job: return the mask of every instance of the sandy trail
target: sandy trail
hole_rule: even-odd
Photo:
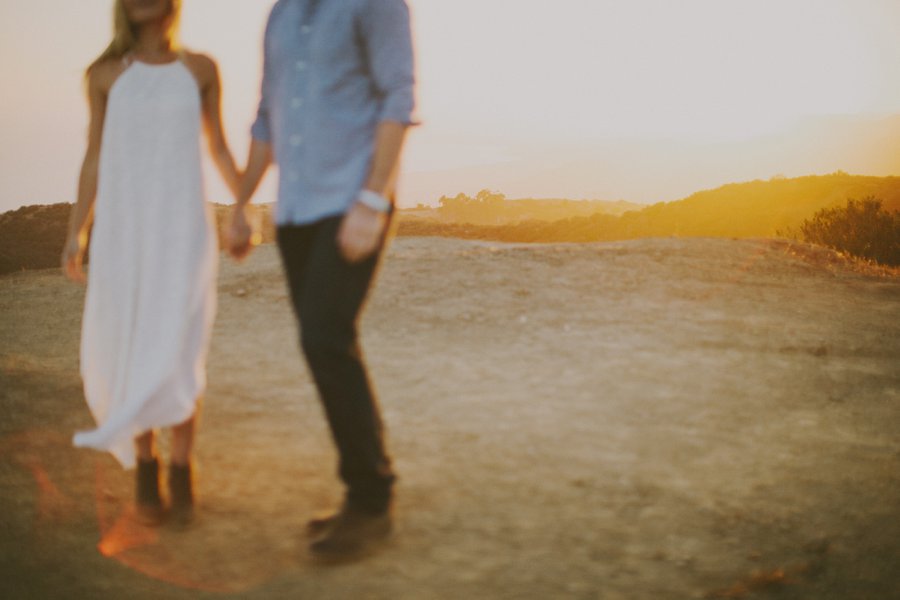
[[[144,530],[127,519],[132,480],[107,457],[69,447],[70,432],[90,423],[77,376],[78,331],[83,293],[49,270],[0,278],[0,374],[2,378],[0,596],[12,598],[371,598],[375,599],[540,598],[662,599],[701,598],[900,598],[900,278],[867,273],[825,251],[768,240],[663,239],[583,245],[509,245],[426,238],[395,240],[363,322],[364,344],[381,400],[399,475],[396,537],[380,553],[361,563],[335,568],[316,567],[307,558],[301,529],[308,515],[339,500],[330,441],[299,351],[275,248],[264,245],[244,265],[222,264],[220,300],[199,449],[202,518],[190,532]]]

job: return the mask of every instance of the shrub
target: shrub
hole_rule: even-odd
[[[66,236],[69,213],[71,209],[71,204],[59,203],[60,204],[27,206],[0,215],[0,274],[26,269],[41,269],[59,266],[62,251]]]
[[[50,205],[31,205],[0,214],[0,275],[26,269],[41,269],[58,267],[67,233],[69,216],[72,206],[66,202]],[[258,212],[263,234],[263,244],[274,241],[275,233],[271,212],[271,205],[257,205],[254,210]],[[231,206],[213,205],[217,226],[220,232],[226,227],[231,213]],[[220,245],[224,238],[220,234]]]
[[[883,209],[880,201],[872,197],[868,197],[861,200],[848,199],[847,206],[820,210],[800,225],[800,233],[805,241],[830,247],[855,256],[894,266],[900,265],[900,211],[889,212]]]

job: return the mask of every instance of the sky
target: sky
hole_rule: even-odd
[[[822,131],[854,123],[876,135],[884,118],[900,114],[900,3],[896,0],[457,0],[408,0],[412,9],[417,57],[419,111],[424,123],[409,134],[400,193],[401,204],[434,203],[440,196],[491,188],[515,196],[623,199],[644,202],[673,199],[704,187],[775,174],[800,175],[842,169],[873,175],[900,174],[895,159],[877,153],[900,153],[900,145],[879,141],[878,152],[821,153]],[[24,205],[74,200],[88,119],[82,84],[83,68],[109,43],[112,0],[5,0],[0,3],[0,75],[5,83],[0,98],[0,212]],[[243,162],[258,98],[262,33],[270,0],[184,0],[182,39],[187,47],[213,55],[223,75],[225,124],[239,162]],[[208,199],[228,203],[228,196],[212,169],[208,169]],[[276,177],[269,175],[258,200],[272,201]]]

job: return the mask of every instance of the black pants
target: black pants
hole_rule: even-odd
[[[347,487],[347,504],[359,510],[375,513],[384,512],[389,507],[394,476],[383,442],[383,427],[377,403],[369,381],[357,337],[358,318],[377,269],[380,252],[360,263],[350,264],[339,255],[336,239],[341,217],[325,219],[310,225],[278,227],[277,237],[294,308],[300,324],[301,345],[317,387],[339,455],[339,474]]]

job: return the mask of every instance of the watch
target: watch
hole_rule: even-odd
[[[362,189],[356,198],[358,202],[378,212],[385,213],[389,212],[392,208],[392,204],[388,199],[374,191],[366,189]]]

